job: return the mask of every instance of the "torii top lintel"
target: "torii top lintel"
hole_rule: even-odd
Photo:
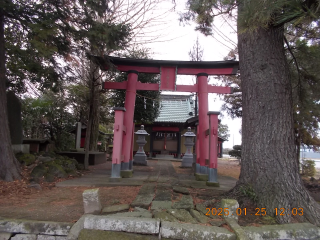
[[[137,83],[137,90],[160,90],[177,91],[194,92],[197,87],[196,85],[175,85],[176,79],[176,75],[197,75],[201,73],[204,73],[208,75],[233,75],[237,73],[239,66],[239,61],[183,61],[161,60],[139,59],[113,57],[109,56],[101,57],[93,57],[97,60],[102,70],[108,70],[112,65],[116,67],[116,69],[122,72],[126,72],[134,70],[140,73],[144,73],[161,74],[161,84],[160,89],[158,84]],[[105,82],[103,86],[106,89],[126,89],[126,82],[117,83],[113,82]],[[216,93],[230,93],[230,87],[225,87],[207,86],[209,87],[208,91]]]

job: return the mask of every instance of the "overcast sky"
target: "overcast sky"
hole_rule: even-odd
[[[190,60],[188,53],[192,48],[198,36],[201,47],[203,50],[203,61],[222,61],[236,45],[237,39],[233,24],[225,21],[225,19],[220,18],[215,20],[214,36],[206,37],[200,33],[195,31],[195,24],[184,26],[178,22],[179,17],[178,12],[185,11],[184,5],[183,3],[187,1],[176,1],[178,5],[177,5],[176,9],[166,16],[168,20],[167,25],[165,25],[165,30],[161,32],[163,36],[158,39],[159,41],[147,45],[153,53],[153,58],[159,60],[183,60],[187,61]],[[224,148],[232,148],[233,145],[241,144],[241,136],[238,131],[241,129],[241,119],[236,119],[232,120],[224,114],[225,116],[221,118],[223,123],[228,125],[230,132],[230,136],[229,141],[224,144]],[[209,94],[209,111],[220,111],[223,103],[216,94]],[[183,85],[187,81],[192,85],[192,79],[185,76],[178,76],[178,83],[184,82]],[[211,77],[209,83],[214,85],[218,83]],[[167,5],[163,5],[164,9],[172,7],[168,1]]]

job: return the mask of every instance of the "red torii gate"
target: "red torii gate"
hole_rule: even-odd
[[[132,152],[134,126],[133,122],[136,93],[137,90],[143,90],[189,92],[197,92],[199,99],[199,121],[197,135],[197,148],[196,152],[197,156],[196,170],[196,174],[200,175],[209,175],[209,182],[214,184],[217,183],[217,144],[218,118],[219,112],[208,112],[208,93],[230,94],[234,90],[230,87],[224,87],[208,85],[208,75],[233,75],[237,73],[239,65],[238,61],[203,61],[199,62],[189,61],[178,61],[156,60],[121,58],[115,57],[108,56],[104,57],[95,57],[101,67],[102,70],[109,70],[112,65],[119,71],[128,73],[128,80],[123,82],[103,82],[103,89],[122,89],[126,90],[125,108],[115,108],[114,143],[112,161],[112,173],[111,180],[116,180],[120,179],[120,171],[132,171],[132,163],[133,159]],[[160,84],[142,83],[138,81],[138,73],[145,73],[160,74]],[[176,74],[187,75],[197,75],[197,84],[191,85],[176,85]],[[209,144],[209,138],[211,139]]]

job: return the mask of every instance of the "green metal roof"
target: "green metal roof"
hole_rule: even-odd
[[[161,95],[160,98],[161,98],[160,107],[160,112],[158,118],[154,121],[157,122],[168,122],[185,123],[187,119],[191,118],[194,114],[194,108],[195,104],[193,100],[191,99],[192,95]]]

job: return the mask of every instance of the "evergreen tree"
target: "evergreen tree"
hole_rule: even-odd
[[[274,208],[303,208],[303,216],[299,216],[315,224],[320,225],[320,206],[310,195],[303,185],[299,172],[296,157],[291,79],[284,46],[284,25],[288,24],[294,27],[301,23],[312,25],[318,25],[319,15],[319,1],[251,1],[247,0],[233,1],[212,1],[202,0],[198,1],[188,0],[189,13],[185,17],[195,17],[199,25],[198,29],[206,34],[211,34],[211,23],[216,15],[228,13],[232,15],[232,10],[237,7],[238,44],[241,76],[242,100],[242,166],[239,180],[232,193],[239,193],[241,188],[251,186],[257,198],[257,206],[266,208],[268,215],[275,216],[279,223],[287,223],[291,221],[291,215],[275,215]]]
[[[0,164],[3,166],[0,171],[0,178],[9,181],[19,178],[19,171],[17,162],[11,149],[11,144],[7,120],[6,105],[6,86],[21,92],[26,90],[25,82],[35,83],[38,89],[42,90],[49,88],[56,90],[61,89],[62,83],[61,79],[67,80],[73,77],[70,71],[66,75],[66,70],[70,70],[68,64],[62,64],[61,60],[65,60],[71,64],[75,64],[76,62],[72,54],[77,46],[83,46],[82,51],[89,43],[92,48],[96,49],[105,46],[111,49],[120,49],[128,42],[129,26],[125,24],[117,23],[110,21],[102,23],[96,20],[105,12],[109,10],[109,6],[113,1],[102,0],[86,1],[42,1],[31,0],[27,1],[11,0],[2,0],[0,3],[0,80],[0,150],[2,153],[0,156]]]

